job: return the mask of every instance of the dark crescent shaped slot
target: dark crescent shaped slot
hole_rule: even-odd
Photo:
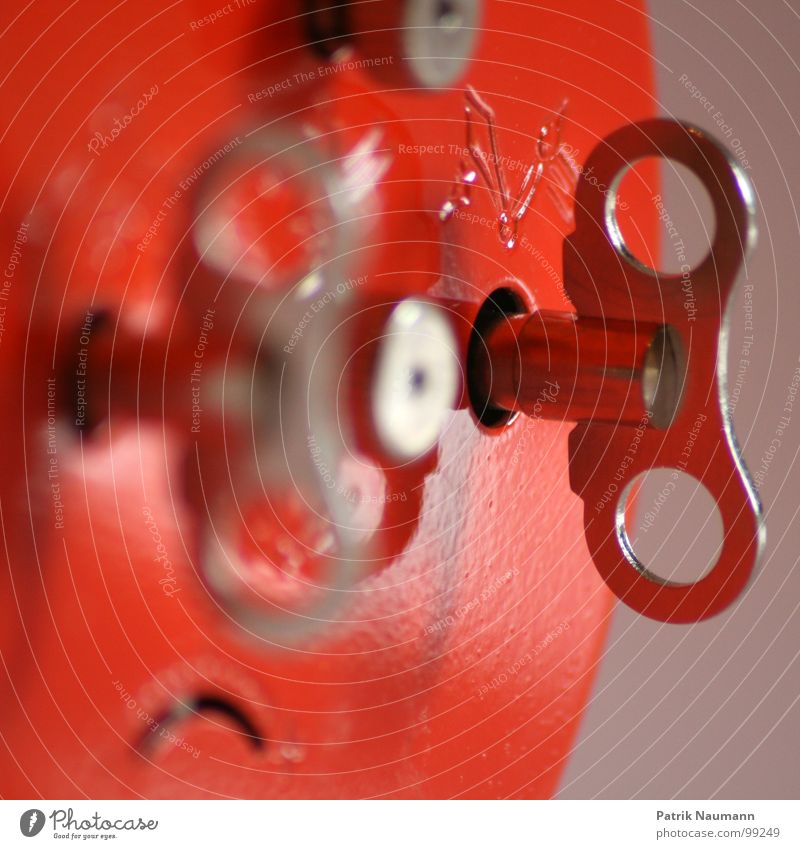
[[[163,728],[171,728],[194,715],[213,718],[215,714],[225,718],[235,726],[235,731],[242,736],[253,749],[262,750],[266,745],[265,740],[256,726],[246,714],[234,704],[216,695],[201,695],[178,702],[154,720],[140,740],[137,748],[143,752],[152,752],[159,743],[159,730]]]

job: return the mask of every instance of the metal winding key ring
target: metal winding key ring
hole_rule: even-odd
[[[652,120],[626,126],[597,145],[583,171],[595,175],[596,180],[580,179],[575,200],[576,229],[564,244],[564,280],[580,321],[601,319],[605,325],[619,319],[635,327],[658,326],[649,356],[630,385],[642,385],[645,412],[637,426],[629,419],[580,420],[570,436],[570,479],[573,490],[584,500],[585,537],[599,573],[618,598],[640,613],[660,621],[689,622],[705,619],[727,608],[745,588],[763,549],[765,532],[760,502],[737,444],[727,403],[726,364],[729,313],[735,281],[755,240],[754,197],[750,183],[733,158],[702,130],[670,120]],[[716,231],[708,255],[689,275],[663,274],[642,264],[625,245],[616,216],[617,191],[625,173],[635,161],[648,157],[668,158],[692,169],[709,193],[716,218]],[[638,474],[659,467],[683,471],[699,480],[716,500],[724,525],[724,540],[714,569],[694,583],[678,583],[657,577],[634,553],[625,526],[626,503]],[[688,285],[694,298],[691,317],[685,306]]]

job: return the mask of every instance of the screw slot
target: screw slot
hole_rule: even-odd
[[[192,717],[202,717],[223,730],[230,730],[239,735],[256,751],[264,750],[267,742],[247,714],[231,701],[213,694],[201,695],[177,702],[158,718],[153,720],[145,735],[139,743],[140,750],[148,753],[156,750],[163,739],[167,739],[174,728]]]

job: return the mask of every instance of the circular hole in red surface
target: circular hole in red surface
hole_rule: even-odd
[[[516,412],[495,407],[486,396],[484,382],[480,377],[479,364],[486,354],[485,335],[491,327],[508,316],[522,314],[528,311],[521,296],[511,288],[503,287],[497,289],[489,295],[477,314],[469,344],[467,368],[468,393],[473,411],[479,422],[485,427],[491,429],[498,429],[509,425],[517,416]]]

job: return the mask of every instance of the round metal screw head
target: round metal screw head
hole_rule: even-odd
[[[474,51],[480,21],[481,3],[477,0],[406,0],[403,24],[405,52],[414,76],[420,85],[430,88],[440,88],[454,84],[463,72]]]
[[[435,445],[454,405],[459,384],[459,366],[455,336],[443,311],[431,303],[408,298],[396,306],[384,327],[372,383],[372,415],[377,436],[384,448],[397,459],[409,460],[423,455]]]

